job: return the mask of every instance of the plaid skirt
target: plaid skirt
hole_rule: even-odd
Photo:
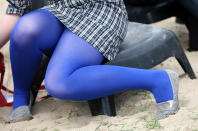
[[[53,14],[69,29],[74,33],[80,37],[84,39],[89,43],[93,45],[97,50],[103,54],[103,56],[109,60],[113,60],[119,51],[119,47],[120,45],[123,41],[126,35],[127,31],[127,20],[128,22],[127,14],[123,0],[48,0],[48,5],[43,7],[42,9],[45,9],[49,11]]]

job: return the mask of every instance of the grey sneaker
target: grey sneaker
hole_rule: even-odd
[[[178,74],[175,72],[170,70],[166,70],[166,71],[168,75],[173,89],[174,99],[169,101],[163,102],[157,104],[157,111],[155,115],[155,119],[159,120],[167,117],[170,115],[172,115],[176,113],[179,109],[178,94]]]
[[[10,114],[9,121],[12,122],[17,122],[22,121],[29,120],[33,119],[33,117],[30,111],[30,110],[29,106],[21,106],[12,111],[11,116]]]

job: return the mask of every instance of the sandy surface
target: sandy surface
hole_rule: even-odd
[[[198,80],[191,80],[188,76],[184,75],[183,71],[177,62],[174,58],[171,58],[154,68],[157,69],[172,69],[180,74],[179,89],[179,94],[180,104],[181,108],[177,114],[163,120],[155,121],[152,119],[156,110],[156,105],[152,95],[148,92],[142,91],[129,91],[122,93],[116,95],[116,102],[117,116],[115,117],[100,116],[94,117],[91,116],[88,106],[86,102],[80,102],[64,101],[51,98],[36,103],[33,109],[34,120],[29,121],[21,122],[10,124],[6,122],[12,109],[8,107],[0,108],[0,130],[3,131],[111,131],[142,131],[153,130],[160,131],[158,130],[167,131],[198,131],[198,104],[197,100],[198,90]],[[167,28],[175,32],[185,50],[188,46],[188,33],[184,25],[176,24],[175,22],[175,18],[171,18],[166,20],[159,23],[153,24],[156,26]],[[4,83],[6,85],[11,89],[13,88],[11,74],[9,56],[8,43],[2,50],[5,56],[6,68],[6,77]],[[198,52],[186,52],[190,62],[191,62],[195,72],[198,77]],[[7,3],[1,0],[0,3],[0,20],[3,14]]]

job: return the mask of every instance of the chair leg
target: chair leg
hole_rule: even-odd
[[[32,99],[31,102],[31,106],[33,106],[36,100],[38,92],[40,88],[41,84],[44,79],[47,67],[49,60],[49,58],[47,56],[43,55],[40,66],[33,80],[31,90]]]
[[[183,69],[185,73],[187,73],[191,79],[196,79],[196,76],[187,58],[184,52],[182,50],[182,53],[181,51],[179,55],[176,55],[176,58],[179,63]]]
[[[101,98],[93,100],[89,100],[88,102],[90,110],[93,116],[101,115],[105,115],[104,114],[108,116],[116,116],[116,111],[115,107],[114,96],[112,95],[110,96],[108,96]]]
[[[198,49],[198,36],[197,38],[198,34],[198,28],[190,30],[189,35],[189,46],[191,51],[197,51]]]
[[[187,19],[186,17],[186,22],[185,22],[187,29],[188,27],[189,33],[189,49],[187,50],[192,51],[197,51],[198,49],[198,36],[197,38],[198,34],[198,20],[193,17],[194,16],[189,15]]]
[[[102,98],[102,102],[103,110],[104,114],[108,116],[116,116],[116,110],[115,106],[114,97],[112,94],[111,96],[107,96]]]
[[[88,101],[88,103],[92,116],[103,115],[104,115],[102,108],[102,101],[100,97],[99,99],[91,100]]]

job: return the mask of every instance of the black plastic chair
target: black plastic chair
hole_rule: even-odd
[[[120,52],[113,61],[107,61],[103,64],[110,65],[116,65],[129,67],[138,68],[148,69],[153,67],[159,64],[163,61],[170,57],[175,57],[183,69],[189,76],[192,79],[196,78],[196,77],[186,56],[179,42],[174,34],[170,31],[162,28],[154,27],[142,24],[134,23],[129,22],[128,31],[127,36],[124,42],[120,47]],[[113,95],[109,96],[102,98],[88,101],[88,102],[92,115],[96,115],[105,114],[109,116],[115,116],[116,114],[114,99]],[[44,56],[39,70],[37,73],[32,85],[32,92],[35,99],[37,94],[40,86],[44,78],[45,72],[49,59],[48,57]]]

